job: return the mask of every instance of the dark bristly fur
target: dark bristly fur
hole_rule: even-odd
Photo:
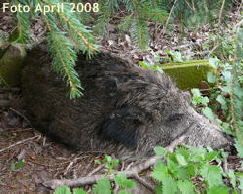
[[[132,65],[121,59],[105,53],[96,54],[91,60],[86,60],[85,56],[80,55],[78,59],[76,69],[79,74],[84,89],[84,96],[78,99],[70,100],[67,95],[69,89],[62,80],[50,69],[51,59],[44,45],[39,45],[28,54],[26,61],[26,67],[23,72],[22,85],[23,96],[28,116],[35,127],[45,133],[55,137],[60,141],[81,150],[97,150],[113,152],[121,159],[134,158],[140,158],[151,155],[153,146],[167,146],[174,140],[182,135],[186,136],[184,143],[195,146],[202,145],[217,148],[226,145],[228,141],[216,125],[211,123],[205,118],[190,107],[183,92],[177,89],[168,76],[144,69],[136,65]]]

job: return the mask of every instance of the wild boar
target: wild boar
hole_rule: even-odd
[[[141,158],[153,155],[153,147],[158,146],[167,146],[174,140],[183,135],[186,136],[183,143],[194,146],[210,146],[214,148],[219,148],[228,144],[228,141],[217,125],[212,123],[207,119],[195,111],[189,104],[183,92],[179,90],[167,75],[159,73],[131,64],[126,61],[107,53],[101,52],[95,55],[88,61],[84,55],[79,55],[75,68],[78,73],[84,89],[84,94],[81,98],[70,100],[67,95],[69,88],[63,80],[55,73],[51,69],[52,60],[44,45],[39,45],[29,52],[25,61],[26,66],[23,71],[22,82],[22,89],[27,115],[36,129],[37,129],[72,147],[86,151],[103,151],[109,153],[114,153],[119,159]]]

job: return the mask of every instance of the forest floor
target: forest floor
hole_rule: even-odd
[[[23,192],[28,193],[49,193],[48,189],[41,184],[45,181],[52,179],[70,179],[88,175],[93,173],[91,172],[99,166],[94,161],[98,159],[101,161],[102,157],[99,153],[85,152],[74,152],[61,145],[51,140],[43,134],[31,127],[31,124],[22,112],[17,109],[14,104],[18,104],[21,98],[21,90],[18,88],[0,88],[0,99],[1,103],[0,118],[0,193],[19,193]],[[192,59],[206,58],[210,52],[203,52],[203,45],[209,38],[209,33],[214,30],[206,25],[202,27],[196,32],[190,31],[184,32],[184,36],[181,38],[181,32],[178,26],[173,26],[173,29],[162,36],[159,29],[156,34],[152,33],[155,38],[156,42],[151,42],[148,50],[138,52],[132,45],[129,36],[127,35],[121,37],[117,35],[116,26],[111,24],[109,27],[109,32],[106,38],[100,38],[103,49],[107,50],[114,53],[122,58],[125,58],[133,63],[140,61],[154,61],[150,51],[158,52],[162,59],[166,58],[165,50],[176,51],[180,52],[185,56],[191,56]],[[233,152],[227,159],[227,164],[229,169],[239,169],[240,161]],[[12,30],[9,21],[10,15],[4,15],[0,22],[1,29],[8,32]],[[41,26],[37,20],[33,25],[35,31],[43,32]],[[118,169],[123,169],[131,163],[119,165]],[[104,173],[104,169],[100,169],[99,172],[93,172],[97,174]],[[40,33],[33,34],[38,41]],[[235,15],[233,13],[231,17],[233,23]],[[151,25],[151,32],[155,31]],[[89,191],[90,186],[84,188]],[[161,36],[159,39],[157,36]]]

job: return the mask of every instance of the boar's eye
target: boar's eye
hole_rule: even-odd
[[[179,113],[175,113],[171,115],[170,115],[167,120],[167,122],[177,122],[182,120],[184,115],[185,114]]]

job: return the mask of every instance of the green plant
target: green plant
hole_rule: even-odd
[[[239,157],[243,157],[243,121],[242,123],[243,115],[243,83],[242,79],[243,75],[243,66],[242,62],[243,56],[243,49],[242,45],[243,39],[243,31],[241,27],[236,28],[232,28],[229,32],[229,34],[233,34],[232,36],[226,35],[220,36],[216,39],[223,40],[218,48],[211,54],[214,56],[216,55],[222,59],[220,60],[216,57],[208,58],[211,65],[218,67],[219,71],[219,76],[217,81],[212,75],[208,75],[208,82],[217,82],[217,87],[212,89],[208,89],[210,102],[208,101],[207,97],[203,97],[198,90],[193,90],[192,104],[197,107],[211,120],[217,121],[222,127],[225,132],[230,134],[235,137],[235,146],[237,149]],[[219,118],[215,117],[213,113],[216,109],[219,114]],[[199,104],[203,105],[203,109],[202,106],[197,105]],[[228,39],[225,37],[231,37]]]
[[[117,174],[119,175],[115,175],[114,179],[115,183],[115,185],[119,188],[118,191],[119,194],[126,194],[131,193],[127,191],[127,189],[131,189],[135,187],[136,186],[135,182],[132,181],[126,178],[125,174]],[[95,194],[111,194],[112,192],[111,184],[109,180],[105,177],[97,181],[97,183],[93,186],[92,191]],[[55,190],[54,194],[72,194],[70,193],[77,194],[86,194],[86,191],[82,189],[76,188],[71,192],[70,188],[64,185],[60,186],[58,186]]]
[[[114,180],[115,184],[118,188],[118,193],[121,194],[126,194],[130,193],[125,190],[130,189],[131,189],[135,187],[136,186],[135,182],[132,181],[126,178],[126,175],[123,173],[119,173],[121,174],[114,175]],[[105,178],[100,179],[94,186],[92,190],[95,194],[108,194],[112,193],[111,185],[109,180],[104,177]]]
[[[10,166],[10,170],[12,171],[17,170],[24,166],[25,162],[22,158],[21,160],[20,160],[17,162],[15,162],[11,161]]]
[[[223,157],[227,157],[227,154],[222,151],[214,151],[210,148],[196,148],[188,146],[184,147],[179,147],[173,152],[168,152],[161,148],[155,148],[156,155],[163,156],[163,160],[158,160],[154,166],[154,170],[150,175],[160,183],[156,187],[156,193],[198,193],[198,192],[205,193],[203,192],[212,193],[227,193],[231,190],[232,192],[236,192],[237,187],[240,188],[242,187],[242,179],[243,173],[236,173],[231,170],[227,172],[223,172],[222,168],[220,167]],[[223,179],[229,178],[231,184],[230,186],[225,184]],[[212,162],[219,165],[211,165]]]
[[[139,65],[146,69],[150,69],[156,71],[160,73],[164,73],[164,72],[160,65],[158,64],[151,64],[145,61],[139,61]]]
[[[68,187],[64,185],[62,186],[60,186],[55,189],[54,194],[72,194],[70,193],[77,194],[86,194],[86,192],[82,189],[76,188],[75,187],[71,193],[71,189]]]
[[[174,51],[174,52],[167,50],[163,51],[165,52],[166,55],[167,53],[166,58],[166,62],[182,62],[187,60],[187,58],[183,56],[182,55],[179,51]]]
[[[98,160],[95,160],[95,163],[98,164],[105,164],[105,168],[108,170],[106,174],[111,174],[113,172],[113,168],[117,166],[118,166],[119,162],[119,160],[117,159],[112,159],[112,157],[110,156],[104,156],[104,159],[102,161]]]
[[[207,97],[203,97],[199,89],[195,88],[190,90],[192,91],[191,92],[193,96],[192,96],[191,100],[191,104],[194,106],[196,106],[200,104],[205,105],[207,105],[209,102],[209,98]]]
[[[209,35],[209,40],[208,40],[203,44],[203,48],[204,50],[208,50],[214,55],[212,56],[217,56],[219,59],[224,60],[228,60],[230,56],[231,57],[234,56],[235,52],[234,53],[235,45],[235,40],[234,38],[236,33],[236,29],[229,25],[228,24],[227,28],[220,29],[215,32],[211,32]]]
[[[137,185],[131,180],[127,179],[126,175],[123,173],[119,173],[117,175],[115,171],[113,171],[113,168],[118,165],[119,161],[117,159],[113,159],[109,156],[105,156],[104,161],[103,159],[102,163],[98,160],[94,161],[98,164],[104,164],[108,171],[104,177],[97,181],[97,183],[93,185],[92,192],[95,194],[111,194],[112,192],[112,187],[110,181],[105,177],[108,175],[109,175],[113,174],[114,178],[115,185],[117,186],[119,194],[128,194],[127,189],[131,189],[135,187]],[[77,194],[84,194],[87,192],[82,189],[73,189],[73,192],[71,192],[70,188],[66,186],[60,186],[55,189],[55,194],[72,194],[70,193]]]

